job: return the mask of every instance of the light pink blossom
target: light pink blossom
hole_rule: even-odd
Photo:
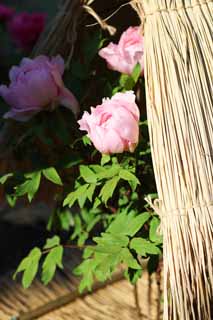
[[[64,71],[64,60],[59,56],[52,58],[51,59],[45,56],[39,56],[34,59],[24,58],[21,62],[20,66],[15,66],[10,69],[9,77],[11,82],[9,86],[1,85],[0,88],[0,94],[11,107],[10,111],[5,114],[3,118],[12,118],[18,121],[26,121],[39,112],[43,110],[53,109],[58,103],[70,109],[76,114],[78,113],[79,107],[77,100],[74,96],[64,85],[62,78]]]
[[[139,27],[129,27],[122,35],[120,39],[118,44],[110,43],[107,47],[103,48],[99,51],[99,55],[106,60],[109,68],[116,71],[126,74],[131,75],[136,64],[138,63],[141,65],[142,75],[144,71],[144,39],[142,35]]]
[[[138,144],[139,134],[139,110],[135,102],[135,95],[131,90],[124,93],[117,93],[110,99],[103,99],[103,103],[95,108],[91,107],[91,114],[84,112],[82,119],[78,121],[80,126],[80,130],[87,131],[88,136],[99,151],[104,154],[120,153],[127,151],[133,152]]]
[[[8,31],[11,37],[15,43],[18,47],[27,51],[30,51],[33,47],[37,41],[41,33],[44,29],[45,25],[46,14],[40,13],[33,13],[31,14],[24,12],[14,16],[8,23]]]

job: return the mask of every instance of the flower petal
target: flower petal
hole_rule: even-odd
[[[79,114],[80,108],[79,104],[77,100],[70,90],[69,90],[65,87],[64,86],[61,90],[59,97],[59,100],[60,104],[71,110],[74,114],[76,117]]]

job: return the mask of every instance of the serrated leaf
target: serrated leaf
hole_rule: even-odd
[[[19,197],[24,195],[27,194],[29,202],[31,202],[39,188],[40,184],[41,176],[41,172],[39,171],[28,174],[26,174],[25,177],[29,179],[24,182],[24,183],[15,187],[16,192],[15,195]]]
[[[47,254],[47,255],[42,266],[42,282],[46,285],[51,281],[55,273],[57,267],[63,269],[62,261],[63,255],[63,248],[62,246],[58,246],[54,248]]]
[[[96,197],[93,207],[94,209],[98,208],[101,204],[101,200],[97,197]]]
[[[114,253],[121,250],[121,248],[126,247],[127,247],[129,242],[129,238],[127,236],[121,235],[114,235],[107,233],[103,233],[101,237],[95,237],[94,236],[93,241],[97,243],[97,246],[94,247],[94,250],[99,252],[108,253]]]
[[[140,214],[136,216],[132,219],[129,221],[128,226],[128,235],[132,237],[139,231],[150,218],[150,214],[147,212]]]
[[[140,182],[136,176],[134,174],[127,170],[123,169],[119,172],[119,174],[120,178],[124,180],[128,181],[128,182],[132,188],[133,190],[134,192],[136,188],[140,183]],[[133,182],[133,186],[132,184]]]
[[[137,215],[134,211],[130,212],[122,212],[116,216],[116,217],[110,225],[107,230],[107,232],[114,234],[120,234],[131,236],[131,237],[135,235],[143,226],[149,219],[150,218],[150,214],[148,212]]]
[[[104,179],[109,179],[118,175],[120,170],[121,170],[121,169],[120,165],[117,164],[113,165],[113,166],[109,168],[103,167],[105,168],[101,167],[102,168],[101,172],[97,175],[97,177],[99,180]]]
[[[47,178],[45,179],[47,179],[55,184],[62,186],[63,184],[61,179],[58,173],[54,167],[52,167],[42,170],[43,175]]]
[[[96,189],[96,184],[91,184],[89,188],[87,190],[87,197],[90,201],[91,202],[92,202],[95,189]]]
[[[17,269],[17,270],[13,276],[14,280],[19,272],[23,272],[22,283],[22,284],[24,288],[28,288],[31,284],[35,277],[38,270],[39,262],[42,254],[40,249],[36,247],[32,250],[30,252],[28,256],[22,260]]]
[[[148,254],[154,255],[158,255],[161,254],[161,250],[154,244],[152,243],[148,240],[141,238],[133,238],[130,243],[130,249],[134,249],[138,255],[145,256]]]
[[[81,264],[73,270],[74,275],[79,276],[83,276],[81,280],[79,288],[79,292],[81,293],[86,289],[91,290],[94,279],[93,274],[96,267],[96,264],[94,260],[92,259],[88,259],[84,261]]]
[[[85,247],[83,254],[83,258],[86,259],[90,258],[94,252],[94,249],[91,247],[87,247],[86,249]]]
[[[64,211],[59,211],[58,215],[60,222],[60,223],[62,230],[69,231],[70,229],[71,224],[72,222],[72,218],[71,214],[69,210],[62,210]]]
[[[76,239],[82,232],[82,230],[83,228],[81,219],[79,215],[75,215],[74,218],[74,231],[70,238],[72,240]]]
[[[90,165],[89,167],[97,174],[102,173],[106,171],[106,169],[99,165]]]
[[[81,232],[81,233],[78,238],[77,245],[79,246],[83,246],[88,238],[89,237],[89,233],[85,231]]]
[[[60,245],[60,238],[57,236],[55,236],[49,239],[47,239],[45,246],[42,248],[46,249],[50,249],[59,245]]]
[[[101,217],[102,219],[101,215],[94,217],[91,222],[87,225],[87,229],[86,227],[87,232],[90,232],[99,221],[101,221]]]
[[[95,173],[87,166],[82,166],[84,165],[80,166],[80,173],[81,177],[86,181],[84,182],[91,183],[96,183],[97,181],[97,179]]]
[[[13,176],[13,173],[9,173],[0,177],[0,184],[4,184],[9,178]]]
[[[76,201],[77,201],[80,196],[81,198],[81,195],[85,194],[87,190],[87,189],[89,186],[89,184],[85,184],[80,187],[75,191],[70,193],[65,199],[63,203],[63,206],[69,205],[69,207],[72,207],[75,202]]]
[[[116,177],[114,177],[106,182],[100,192],[100,195],[99,195],[102,199],[102,201],[106,204],[107,202],[112,196],[118,183],[120,179],[117,175]]]
[[[128,248],[123,248],[120,253],[121,259],[123,262],[124,263],[129,267],[127,268],[137,269],[135,270],[140,270],[141,268],[141,267],[138,263],[137,261],[133,256]]]

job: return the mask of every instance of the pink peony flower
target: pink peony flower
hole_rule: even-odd
[[[0,4],[0,21],[6,22],[7,21],[12,18],[13,15],[15,11],[13,8]]]
[[[80,130],[84,130],[88,132],[88,136],[99,151],[104,154],[121,153],[125,151],[133,152],[138,144],[139,134],[139,110],[135,102],[135,94],[131,91],[116,94],[110,99],[103,99],[103,103],[95,108],[91,107],[91,114],[84,112],[82,119],[78,121],[80,126]]]
[[[113,70],[118,71],[125,74],[131,75],[136,64],[140,63],[143,75],[144,69],[144,39],[140,31],[140,27],[129,27],[122,35],[120,39],[118,44],[110,43],[107,47],[103,48],[99,51],[99,55],[106,60],[109,68]]]
[[[77,100],[71,92],[64,86],[62,78],[64,71],[64,60],[59,56],[50,59],[45,56],[39,56],[34,59],[24,58],[21,62],[20,66],[15,66],[11,68],[9,75],[11,82],[9,86],[1,85],[0,88],[0,94],[11,107],[11,110],[4,115],[4,118],[12,118],[18,121],[26,121],[40,111],[54,108],[58,103],[72,110],[76,114],[78,113],[79,107]]]
[[[8,29],[9,33],[14,41],[18,47],[27,51],[31,50],[37,41],[40,35],[44,29],[45,23],[46,14],[34,13],[30,14],[28,13],[21,13],[16,15],[9,21],[8,25]]]

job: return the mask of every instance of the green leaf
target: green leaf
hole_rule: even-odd
[[[86,147],[88,145],[92,145],[92,143],[90,139],[87,135],[83,136],[82,139],[83,143]]]
[[[147,240],[142,238],[133,238],[130,243],[130,249],[134,249],[136,252],[138,254],[142,256],[146,256],[148,255],[146,254],[157,255],[161,254],[161,250],[154,244]]]
[[[89,184],[85,184],[85,185],[80,186],[76,191],[72,192],[69,194],[68,195],[65,199],[63,203],[63,206],[69,205],[69,207],[72,207],[76,200],[80,199],[80,197],[86,193],[89,186]]]
[[[135,235],[143,226],[149,219],[150,218],[150,214],[148,212],[137,215],[133,210],[132,212],[128,213],[127,212],[123,212],[117,215],[113,222],[110,225],[107,230],[107,232],[114,234],[120,234],[131,236],[131,237]]]
[[[109,179],[118,175],[121,169],[120,165],[116,164],[112,166],[109,168],[107,168],[99,167],[102,168],[100,172],[97,176],[98,179],[100,180],[105,179]]]
[[[6,199],[8,203],[10,206],[11,207],[13,208],[16,204],[17,198],[16,196],[8,194],[6,194]]]
[[[24,288],[28,288],[31,284],[35,277],[37,273],[40,259],[42,254],[40,249],[36,247],[32,250],[30,252],[28,256],[22,260],[15,273],[13,277],[15,279],[18,273],[23,272],[22,283],[22,284]]]
[[[0,184],[4,184],[9,178],[13,176],[13,173],[7,173],[9,174],[3,175],[0,179]]]
[[[57,236],[52,237],[54,238],[47,239],[45,246],[42,248],[46,249],[50,249],[52,248],[60,245],[60,238]]]
[[[153,217],[153,218],[150,223],[149,237],[151,241],[155,243],[160,244],[163,242],[163,239],[162,235],[158,234],[158,231],[160,223],[160,219],[156,217]]]
[[[128,235],[132,237],[139,231],[150,218],[150,214],[147,212],[140,214],[136,216],[128,222]]]
[[[54,276],[57,267],[60,267],[58,268],[63,269],[62,261],[63,255],[63,248],[62,246],[58,246],[54,248],[47,254],[47,255],[42,266],[42,282],[46,285],[51,281]]]
[[[106,182],[100,192],[100,196],[101,196],[103,202],[106,204],[107,202],[112,196],[118,183],[120,179],[118,176],[116,176]]]
[[[78,238],[77,245],[79,246],[83,246],[88,238],[89,237],[89,233],[85,231],[81,232],[81,233]]]
[[[86,181],[84,182],[91,183],[96,183],[97,181],[97,179],[95,173],[87,166],[82,166],[84,165],[80,166],[80,173],[81,177]]]
[[[93,282],[94,280],[93,274],[96,267],[96,262],[92,259],[88,259],[84,261],[78,266],[78,267],[73,270],[74,275],[79,276],[83,275],[81,282],[80,281],[79,292],[81,293],[86,289],[88,289],[90,291],[91,291]]]
[[[86,249],[85,247],[83,254],[83,258],[86,259],[90,258],[93,254],[94,252],[93,247],[87,247]]]
[[[133,70],[132,75],[131,73],[131,77],[134,79],[135,85],[140,77],[141,73],[141,65],[138,63],[137,63]]]
[[[25,195],[27,193],[29,202],[31,202],[39,188],[40,184],[41,176],[41,172],[39,171],[31,173],[25,175],[25,177],[29,180],[27,180],[22,184],[16,187],[15,188],[16,191],[15,196],[19,196],[18,197]]]
[[[86,228],[87,232],[90,232],[94,227],[101,219],[101,215],[94,217],[93,218],[88,224]]]
[[[121,259],[123,262],[124,263],[128,266],[128,268],[139,270],[141,269],[141,267],[138,263],[137,261],[133,256],[128,248],[123,248],[120,253],[121,257]]]
[[[74,231],[70,238],[72,240],[73,240],[80,236],[82,232],[83,228],[81,219],[79,215],[75,215],[74,218]]]
[[[67,231],[71,230],[70,229],[72,219],[70,211],[65,209],[66,210],[59,211],[58,216],[60,221],[61,229]]]
[[[103,154],[101,160],[101,166],[103,166],[108,163],[109,163],[111,159],[110,155]]]
[[[119,172],[119,174],[120,178],[129,182],[129,183],[131,187],[131,181],[133,184],[133,190],[134,192],[136,188],[140,183],[138,179],[134,174],[127,170],[123,169]]]
[[[132,90],[134,87],[135,86],[135,82],[133,78],[132,77],[125,74],[122,74],[120,78],[120,82],[119,80],[120,86],[126,90]]]
[[[101,237],[95,237],[94,236],[93,241],[97,243],[97,246],[94,247],[94,251],[105,253],[113,253],[120,252],[121,248],[123,247],[127,247],[129,242],[129,238],[123,235],[114,235],[106,233],[103,233]]]
[[[141,278],[142,274],[142,269],[136,269],[138,270],[134,269],[128,268],[125,272],[124,274],[126,278],[130,283],[131,281],[131,284],[135,285],[140,278]]]
[[[52,167],[42,170],[43,175],[50,181],[58,185],[62,186],[63,184],[59,175],[54,167]]]
[[[96,189],[96,184],[91,184],[89,188],[87,190],[87,197],[90,201],[91,202],[92,202],[95,189]]]
[[[96,196],[93,207],[94,209],[98,208],[101,204],[101,200],[97,197]]]

